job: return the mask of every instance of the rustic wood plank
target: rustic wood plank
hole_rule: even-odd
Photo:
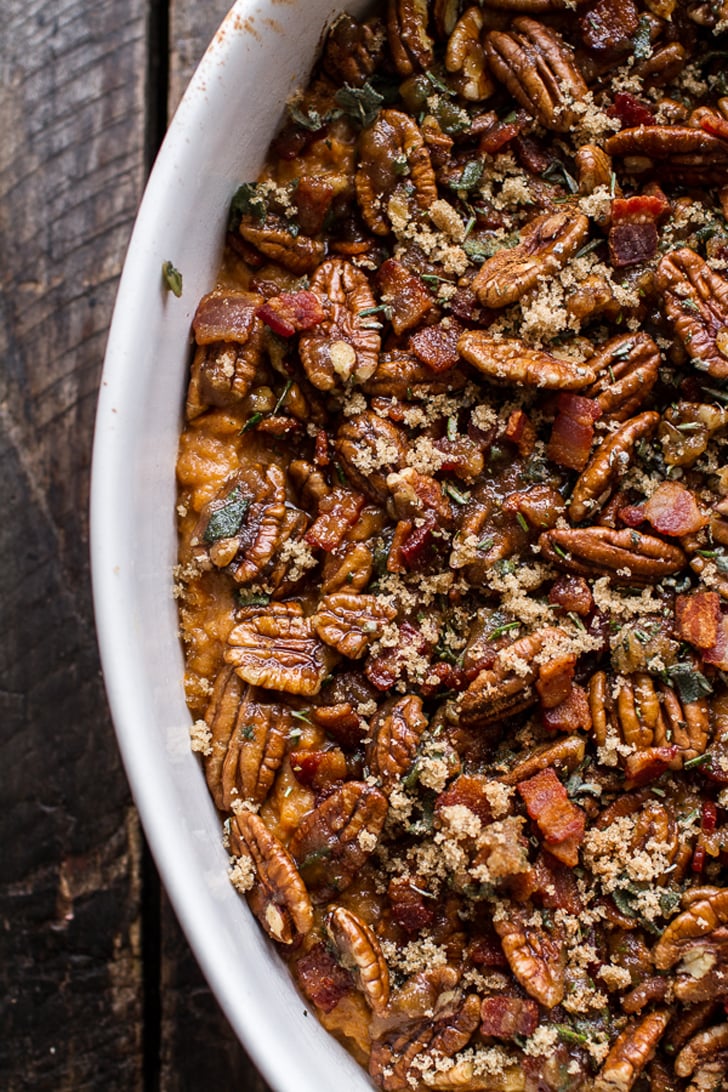
[[[143,181],[147,10],[145,0],[62,0],[52,5],[36,0],[4,4],[0,54],[0,254],[0,448],[3,519],[0,523],[0,600],[4,606],[0,651],[0,746],[4,791],[0,820],[3,861],[0,907],[4,929],[0,976],[3,1036],[0,1040],[0,1086],[9,1090],[141,1089],[143,1085],[139,862],[142,841],[107,714],[94,637],[87,562],[89,454],[99,373],[117,277]]]
[[[162,893],[160,911],[161,933],[160,942],[161,960],[159,1001],[161,1014],[160,1041],[160,1087],[163,1092],[202,1092],[208,1088],[237,1089],[241,1092],[269,1092],[269,1087],[256,1071],[226,1020],[204,979],[177,923],[168,900]],[[204,5],[185,0],[171,0],[169,11],[168,113],[171,117],[204,51],[230,6],[227,0],[214,0]]]

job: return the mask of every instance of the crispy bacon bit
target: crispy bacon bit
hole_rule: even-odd
[[[379,690],[386,690],[393,686],[401,675],[406,675],[408,659],[429,656],[432,650],[432,645],[424,635],[420,628],[405,621],[399,625],[400,642],[397,646],[384,649],[379,655],[368,660],[365,667],[365,673],[370,682]]]
[[[614,198],[612,202],[611,224],[609,234],[609,246],[611,263],[616,269],[636,264],[654,257],[657,251],[658,239],[657,222],[670,208],[669,202],[656,186],[656,192],[624,198]]]
[[[572,654],[540,665],[536,686],[542,706],[546,710],[554,708],[568,699],[572,688],[576,662],[576,656]]]
[[[435,813],[445,807],[458,806],[465,807],[481,819],[482,824],[487,824],[493,821],[492,809],[486,791],[488,779],[482,775],[467,775],[463,774],[458,777],[446,790],[439,794],[435,802]]]
[[[513,411],[509,416],[504,433],[504,438],[516,445],[521,456],[528,457],[534,450],[536,438],[536,430],[524,410],[519,409]]]
[[[558,465],[575,470],[583,470],[588,461],[594,437],[594,422],[602,416],[602,410],[597,400],[565,392],[558,395],[556,402],[558,411],[547,447],[547,457]]]
[[[479,150],[480,154],[494,155],[501,151],[509,143],[520,134],[521,126],[518,122],[502,122],[498,121],[480,137]]]
[[[377,274],[377,280],[382,296],[383,303],[391,308],[391,324],[397,336],[418,325],[434,304],[434,298],[421,278],[395,259],[391,258],[383,262]]]
[[[668,769],[676,757],[679,749],[676,745],[660,747],[648,747],[629,755],[625,762],[625,788],[630,789],[644,785],[657,778]]]
[[[457,342],[465,328],[448,317],[436,325],[425,327],[417,331],[410,337],[409,347],[418,359],[433,371],[439,374],[452,368],[458,363],[460,358],[457,349]]]
[[[508,966],[499,937],[492,931],[477,934],[468,947],[468,954],[473,963],[477,966],[496,968],[502,968]]]
[[[517,784],[517,789],[524,801],[529,815],[537,824],[551,853],[569,867],[574,867],[579,861],[578,848],[583,840],[585,828],[585,813],[570,800],[553,767],[548,767],[533,777]]]
[[[201,299],[192,322],[192,327],[197,345],[205,345],[223,341],[246,343],[250,337],[257,318],[257,312],[262,299],[259,295],[242,291],[218,291],[207,294]]]
[[[387,892],[391,905],[392,918],[406,933],[413,934],[431,926],[435,917],[436,900],[421,893],[426,889],[415,883],[413,879],[402,877],[396,877],[390,881]]]
[[[320,323],[325,316],[319,297],[313,291],[303,290],[293,293],[284,292],[268,299],[258,310],[258,317],[276,334],[285,338],[292,337],[295,333],[311,329]]]
[[[303,751],[293,751],[289,756],[291,769],[298,782],[306,788],[319,791],[337,781],[343,780],[347,775],[347,763],[343,753],[338,747],[327,750]]]
[[[421,568],[426,561],[433,538],[433,533],[437,525],[437,519],[433,512],[429,511],[422,517],[422,524],[413,526],[400,546],[400,555],[407,569],[415,571]]]
[[[676,600],[676,614],[679,638],[702,650],[714,648],[717,640],[721,618],[720,597],[716,591],[699,591],[688,595],[679,595]]]
[[[592,719],[587,695],[583,688],[577,685],[573,685],[569,694],[561,703],[552,708],[545,708],[542,712],[542,722],[547,731],[573,733],[580,730],[589,731],[592,726]]]
[[[658,533],[672,537],[679,537],[695,533],[707,524],[709,517],[702,513],[692,492],[679,482],[673,481],[665,481],[660,484],[648,501],[638,507],[643,513],[642,518],[650,523]]]
[[[565,611],[575,613],[582,617],[589,615],[594,607],[594,601],[589,585],[583,577],[569,574],[563,574],[557,578],[548,595],[549,603],[562,607]]]
[[[339,487],[320,498],[317,517],[305,536],[306,542],[327,552],[333,551],[343,540],[349,529],[354,526],[364,505],[365,497],[361,494]]]
[[[507,995],[499,995],[483,999],[481,1010],[481,1033],[485,1036],[489,1036],[505,1040],[511,1040],[518,1036],[527,1037],[533,1034],[539,1022],[539,1007],[535,1001]]]
[[[728,616],[721,615],[718,631],[715,644],[709,648],[702,651],[702,657],[705,662],[713,665],[724,671],[728,670]]]
[[[614,97],[612,106],[608,110],[609,115],[618,118],[623,128],[631,128],[646,125],[652,125],[656,124],[653,112],[649,106],[628,92],[617,92]]]
[[[639,26],[639,16],[634,0],[597,0],[589,6],[587,14],[579,18],[581,35],[586,47],[598,53],[603,53],[628,48],[632,38]]]
[[[305,955],[299,959],[295,965],[295,969],[299,985],[302,991],[312,1004],[325,1013],[331,1012],[347,994],[353,991],[354,983],[348,972],[337,963],[324,944],[318,943]]]

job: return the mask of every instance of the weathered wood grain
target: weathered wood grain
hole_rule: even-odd
[[[211,0],[203,5],[186,0],[170,0],[169,11],[169,116],[171,117],[204,51],[232,4],[232,0]]]
[[[0,754],[3,776],[0,840],[3,846],[0,909],[2,915],[0,1088],[70,1091],[142,1088],[142,968],[140,956],[140,834],[108,718],[95,645],[87,565],[89,457],[98,379],[117,276],[143,181],[147,10],[143,0],[61,0],[51,5],[34,0],[4,3],[0,41],[0,376],[0,600],[4,608],[0,654]]]

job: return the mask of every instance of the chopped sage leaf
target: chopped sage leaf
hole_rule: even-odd
[[[239,531],[250,502],[243,497],[239,486],[236,486],[220,504],[212,511],[203,536],[205,542],[212,543],[224,538],[232,537]]]
[[[162,272],[165,283],[167,287],[177,299],[182,296],[183,280],[181,272],[177,269],[171,261],[167,260],[162,264]]]

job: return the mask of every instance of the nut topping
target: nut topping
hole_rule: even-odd
[[[229,636],[225,660],[233,666],[240,678],[253,685],[303,696],[317,695],[327,671],[327,660],[324,647],[315,636],[310,618],[305,617],[301,605],[293,602],[271,604],[266,608],[245,608],[241,613],[242,620],[234,627]]]
[[[351,379],[361,382],[371,377],[376,369],[380,344],[379,334],[361,314],[374,311],[375,301],[366,277],[352,265],[342,259],[330,259],[319,266],[311,280],[311,288],[323,300],[324,318],[313,330],[300,335],[299,346],[301,361],[308,377],[315,387],[326,391]]]
[[[429,154],[420,131],[411,118],[397,110],[382,110],[374,124],[363,132],[360,141],[360,163],[355,179],[357,197],[362,215],[369,229],[376,235],[387,235],[392,229],[393,217],[408,219],[419,211],[427,210],[437,197],[437,188]]]
[[[281,944],[290,945],[310,931],[313,925],[313,912],[308,893],[289,853],[255,813],[243,809],[232,817],[230,823],[231,846],[236,856],[249,855],[255,870],[256,882],[250,897],[252,908],[268,935]]]
[[[728,380],[728,282],[716,273],[690,248],[683,248],[664,257],[658,267],[657,282],[662,292],[666,313],[695,365],[717,380]]]
[[[388,968],[373,930],[353,912],[341,906],[337,906],[327,915],[326,926],[328,934],[339,953],[343,964],[356,972],[362,992],[373,1011],[379,1014],[386,1009],[389,999],[390,986]]]

